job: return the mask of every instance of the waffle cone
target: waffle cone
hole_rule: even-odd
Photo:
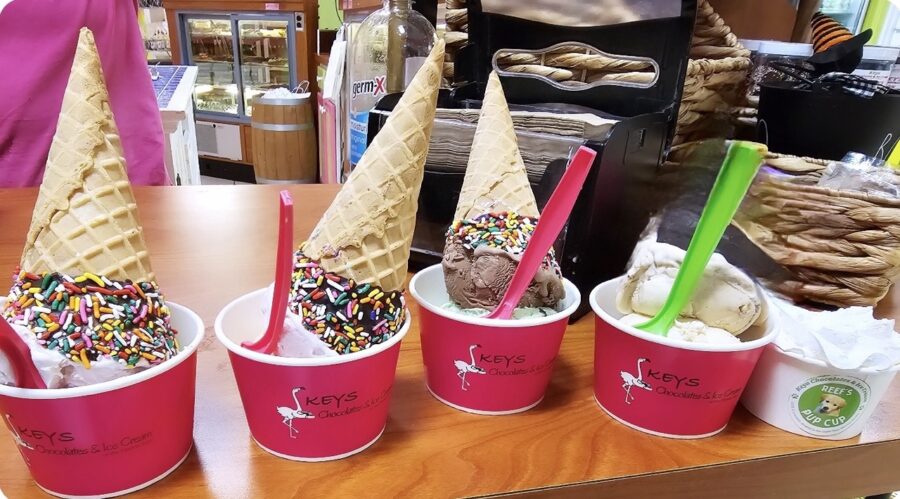
[[[513,212],[527,216],[538,216],[539,212],[518,147],[512,120],[501,84],[493,71],[489,77],[478,123],[455,215],[455,219],[466,219],[490,212]]]
[[[117,280],[152,281],[154,276],[138,219],[136,205],[127,175],[117,128],[110,110],[109,100],[95,43],[90,29],[82,28],[64,97],[56,131],[52,141],[42,183],[39,192],[21,261],[21,269],[33,272],[62,272],[70,274],[89,272]]]
[[[327,271],[342,275],[361,283],[372,283],[386,290],[402,289],[406,278],[420,190],[441,80],[444,42],[439,40],[424,64],[419,70],[385,123],[312,233],[303,250],[306,255],[319,261]]]

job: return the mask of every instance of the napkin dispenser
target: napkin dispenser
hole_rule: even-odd
[[[583,143],[599,153],[567,225],[555,246],[563,274],[578,286],[584,297],[577,317],[589,310],[587,295],[596,284],[622,274],[633,249],[656,206],[651,194],[661,160],[673,134],[689,50],[696,2],[673,0],[640,0],[631,2],[643,17],[635,21],[594,26],[569,26],[549,24],[526,12],[527,19],[497,12],[498,5],[516,11],[518,2],[507,1],[473,0],[469,1],[469,44],[456,53],[454,88],[440,91],[438,115],[421,192],[411,259],[414,269],[440,262],[447,227],[451,224],[464,175],[464,164],[468,156],[464,140],[459,141],[460,155],[436,153],[447,144],[440,137],[442,128],[457,126],[461,135],[474,133],[475,120],[471,120],[470,128],[440,119],[450,110],[478,110],[490,70],[497,69],[513,115],[520,146],[539,207],[543,207],[564,172],[569,156]],[[561,84],[530,75],[518,75],[498,67],[496,54],[503,51],[534,51],[573,44],[589,53],[614,54],[652,62],[656,74],[651,84],[618,84],[603,81],[584,84],[574,91],[571,83]],[[587,126],[578,134],[556,134],[519,125],[520,117],[529,113],[569,120],[574,116],[592,115],[607,125]],[[384,97],[370,114],[369,141],[376,135],[400,96],[396,94]],[[606,0],[600,4],[624,4],[616,0]]]

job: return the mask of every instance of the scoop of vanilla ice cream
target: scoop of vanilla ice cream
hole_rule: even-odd
[[[314,333],[308,330],[303,324],[302,317],[288,309],[285,318],[282,334],[276,348],[276,355],[283,357],[298,358],[303,358],[329,356],[335,356],[340,355],[332,349]],[[264,324],[268,324],[270,314],[273,290],[274,284],[269,286],[259,310]]]
[[[314,333],[306,329],[302,322],[302,318],[298,315],[288,311],[285,318],[284,329],[276,349],[276,354],[283,357],[300,358],[338,356],[338,353],[334,351]]]
[[[674,323],[667,336],[668,339],[694,343],[717,344],[731,344],[740,343],[740,340],[730,332],[720,328],[708,326],[699,320],[691,319],[679,318]],[[620,320],[623,324],[634,326],[649,321],[650,317],[635,313],[624,316]]]
[[[84,365],[72,361],[56,350],[50,350],[37,343],[33,334],[26,328],[17,324],[12,324],[13,328],[26,343],[30,350],[32,361],[37,369],[48,388],[67,388],[91,385],[108,381],[139,372],[149,367],[149,363],[142,361],[132,368],[106,357],[91,362],[91,367],[87,369]],[[0,351],[0,384],[15,385],[16,381],[9,361],[4,354]]]
[[[708,327],[723,330],[733,335],[739,335],[753,325],[762,322],[766,317],[765,301],[755,283],[744,273],[730,264],[720,254],[713,254],[692,298],[681,314],[682,333],[687,337],[694,337],[700,326],[689,324],[685,328],[688,319],[693,319]],[[685,251],[668,244],[645,240],[638,244],[633,255],[631,265],[617,294],[617,308],[624,314],[636,313],[648,317],[655,316],[665,302],[685,255]]]

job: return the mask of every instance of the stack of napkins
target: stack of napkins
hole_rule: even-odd
[[[617,121],[590,114],[560,114],[547,112],[511,111],[516,132],[518,145],[530,178],[534,182],[539,181],[550,161],[567,158],[570,152],[587,140],[603,138]],[[480,110],[474,109],[438,109],[426,164],[429,171],[464,172],[466,167]]]

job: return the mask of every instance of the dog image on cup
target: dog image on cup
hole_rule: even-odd
[[[840,415],[840,410],[846,406],[846,400],[839,396],[831,394],[822,394],[818,405],[815,410],[817,413],[826,415],[832,417],[836,417]]]

